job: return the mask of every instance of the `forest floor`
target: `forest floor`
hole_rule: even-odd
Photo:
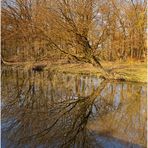
[[[124,62],[101,62],[105,70],[109,71],[111,73],[116,73],[123,76],[124,77],[126,81],[139,82],[147,82],[147,63],[145,62],[128,62],[130,63]],[[95,75],[99,76],[101,75],[101,71],[100,73],[97,68],[94,67],[90,64],[57,64],[55,65],[50,65],[48,68],[48,66],[44,69],[50,69],[55,71],[56,72],[68,73],[75,74],[80,74]]]

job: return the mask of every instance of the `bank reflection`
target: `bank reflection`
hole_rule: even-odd
[[[12,71],[3,72],[2,78],[2,142],[5,147],[54,147],[76,147],[80,148],[91,147],[106,147],[109,145],[119,147],[146,147],[146,86],[143,84],[139,84],[115,82],[110,82],[104,81],[93,76],[85,76],[58,74],[47,72],[36,73],[31,71],[26,71],[14,70]]]

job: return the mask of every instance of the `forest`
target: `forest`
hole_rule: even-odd
[[[147,54],[146,41],[146,0],[8,0],[3,0],[1,9],[2,15],[2,27],[1,31],[2,39],[1,43],[2,51],[2,63],[6,64],[27,62],[34,63],[42,63],[47,62],[51,64],[58,63],[61,67],[63,62],[68,64],[79,63],[83,65],[88,64],[95,68],[103,70],[107,75],[108,73],[105,69],[103,64],[112,63],[111,65],[118,65],[119,62],[128,63],[134,62],[146,63]]]

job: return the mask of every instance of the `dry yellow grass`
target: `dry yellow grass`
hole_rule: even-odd
[[[103,62],[101,63],[105,69],[111,73],[114,73],[120,75],[118,76],[123,76],[123,77],[126,81],[143,82],[147,82],[147,63],[145,62]],[[56,72],[66,73],[77,74],[98,75],[96,76],[99,76],[103,74],[98,69],[94,67],[90,64],[64,64],[58,63],[54,64],[50,62],[46,61],[37,62],[33,61],[31,62],[26,62],[19,65],[16,64],[16,67],[21,67],[25,70],[32,69],[34,66],[39,65],[45,65],[47,66],[43,69],[46,70],[50,70]],[[13,66],[15,67],[14,64]]]
[[[126,80],[126,81],[143,82],[147,82],[147,66],[146,62],[128,62],[130,63],[124,62],[103,62],[102,64],[106,70],[110,71],[112,73],[116,73],[122,75]],[[101,75],[101,71],[100,73],[99,70],[91,65],[91,64],[58,64],[56,65],[49,66],[45,69],[50,69],[55,71],[56,72],[68,73],[77,74],[82,74],[99,75],[97,76]]]

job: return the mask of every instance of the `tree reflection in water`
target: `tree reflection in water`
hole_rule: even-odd
[[[139,147],[146,146],[146,88],[145,84],[138,84],[111,82],[100,80],[92,76],[82,76],[74,75],[54,74],[51,72],[45,72],[37,73],[30,71],[27,72],[18,70],[15,71],[5,70],[2,75],[2,147],[53,147],[72,147],[81,148],[108,147],[108,145],[118,147]]]

